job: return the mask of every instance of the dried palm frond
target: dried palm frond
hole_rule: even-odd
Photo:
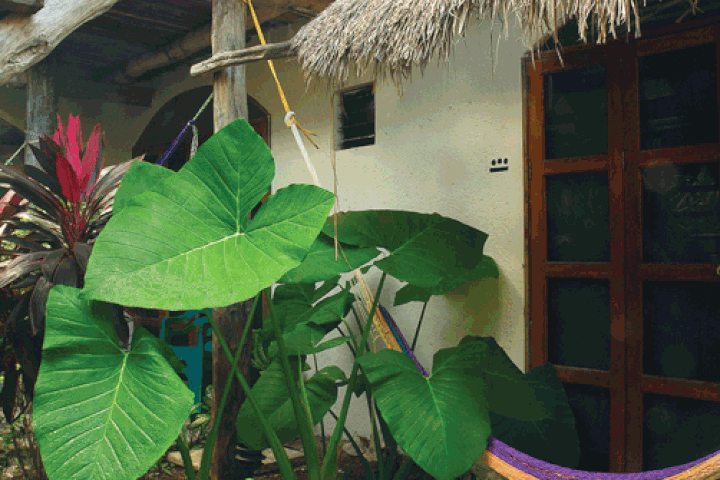
[[[292,40],[292,48],[296,53],[307,78],[324,78],[332,86],[342,86],[352,74],[369,75],[376,79],[389,77],[397,84],[409,77],[411,70],[419,68],[422,72],[433,59],[447,64],[453,47],[465,33],[471,17],[503,25],[507,36],[510,17],[515,17],[528,47],[534,51],[551,35],[557,42],[559,29],[572,19],[577,19],[579,36],[582,41],[587,41],[588,28],[598,29],[597,41],[602,44],[610,36],[617,37],[616,27],[624,25],[630,33],[634,24],[636,35],[640,30],[639,0],[352,0],[336,0],[314,19],[299,30]],[[680,0],[696,7],[698,0]],[[642,5],[658,2],[643,0]]]

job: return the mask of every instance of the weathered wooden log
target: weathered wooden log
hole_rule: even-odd
[[[0,20],[0,86],[6,83],[18,74],[22,73],[45,58],[60,42],[79,27],[89,21],[108,11],[119,0],[45,0],[45,6],[32,16],[10,15]]]
[[[231,371],[231,362],[226,356],[217,339],[217,333],[222,334],[233,354],[239,348],[243,348],[239,363],[240,373],[247,377],[250,367],[252,339],[248,338],[244,346],[240,346],[240,338],[246,323],[252,321],[250,317],[251,301],[245,301],[223,308],[214,308],[213,313],[217,315],[217,324],[219,332],[213,332],[213,387],[212,414],[213,422],[219,422],[219,429],[212,457],[211,480],[221,480],[239,478],[238,464],[235,460],[235,446],[237,441],[235,420],[245,396],[241,386],[236,379],[229,376]],[[241,66],[227,68],[215,74],[213,84],[213,99],[214,131],[218,131],[239,117],[247,119],[248,115],[245,68]],[[246,4],[236,0],[212,0],[212,21],[211,38],[213,54],[231,50],[241,49],[245,46],[246,24]],[[231,383],[230,391],[223,416],[218,415],[219,403],[227,382]]]
[[[211,29],[211,25],[208,24],[190,33],[157,51],[141,55],[129,61],[124,70],[114,73],[111,80],[116,83],[125,84],[134,82],[136,78],[150,71],[172,65],[210,46]]]
[[[235,66],[262,60],[285,58],[296,56],[291,47],[291,40],[279,43],[261,45],[234,51],[219,53],[206,60],[196,64],[191,67],[190,72],[191,76],[198,76],[218,71],[229,66]]]
[[[51,57],[35,65],[27,71],[26,129],[26,141],[29,143],[37,141],[41,135],[52,135],[56,119],[57,105],[57,98],[55,86],[55,64]],[[26,145],[24,165],[30,165],[40,168],[40,165],[29,146]]]
[[[0,0],[0,13],[14,13],[26,15],[34,14],[44,6],[44,0]]]

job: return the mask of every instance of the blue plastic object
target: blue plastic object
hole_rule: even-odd
[[[198,345],[194,346],[177,346],[171,345],[171,347],[179,358],[187,363],[187,367],[183,371],[188,380],[188,388],[195,394],[195,404],[201,403],[202,391],[203,357],[205,351],[212,351],[212,346],[211,341],[205,341],[209,336],[210,325],[207,317],[200,311],[188,311],[179,316],[163,318],[160,331],[160,339],[169,342],[169,337],[168,333],[172,334],[174,332],[169,331],[166,321],[171,320],[170,323],[181,323],[198,314],[202,315],[192,322],[193,326],[200,327],[200,332],[198,336]]]

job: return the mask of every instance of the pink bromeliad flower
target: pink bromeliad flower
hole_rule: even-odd
[[[100,154],[101,144],[101,135],[100,126],[96,125],[91,133],[87,146],[83,145],[81,125],[79,117],[74,117],[70,114],[66,130],[58,114],[58,128],[54,135],[54,142],[60,147],[56,159],[56,173],[62,189],[62,193],[69,202],[74,203],[85,198],[87,194],[92,188],[97,180],[97,174],[93,180],[93,184],[89,185],[94,171],[101,171],[103,160]],[[96,170],[98,159],[101,163]]]

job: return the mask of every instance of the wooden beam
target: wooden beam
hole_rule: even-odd
[[[32,15],[44,7],[44,0],[0,0],[0,13],[14,13],[24,15]]]
[[[57,99],[54,80],[55,66],[53,60],[49,58],[35,65],[28,72],[26,111],[26,139],[28,143],[37,141],[41,135],[52,135],[56,119],[57,105]],[[24,164],[41,168],[30,148],[26,147]]]
[[[260,45],[240,50],[219,53],[204,61],[192,66],[190,70],[191,76],[198,76],[218,71],[229,66],[235,66],[262,60],[285,58],[296,56],[291,47],[291,41],[264,45]]]
[[[14,77],[22,73],[45,58],[60,42],[79,27],[89,21],[108,11],[119,0],[45,0],[45,6],[32,16],[24,17],[17,15],[11,15],[2,19],[0,23],[0,86],[5,84]]]
[[[114,73],[110,76],[116,83],[127,83],[132,82],[140,76],[150,71],[177,63],[205,48],[210,47],[210,25],[206,25],[156,52],[141,55],[129,61],[123,70]],[[256,5],[256,13],[260,24],[277,17],[282,14],[290,12],[307,17],[313,12],[318,13],[330,4],[332,0],[312,0],[308,9],[308,0],[268,0]],[[251,22],[246,25],[246,30],[253,30],[254,26]]]
[[[213,422],[219,422],[219,428],[211,463],[211,480],[220,480],[241,478],[241,467],[235,459],[237,441],[236,430],[236,418],[245,395],[238,381],[234,378],[229,378],[232,363],[226,356],[217,339],[217,333],[222,334],[234,355],[238,348],[243,348],[238,365],[242,374],[247,378],[251,364],[252,347],[251,330],[244,346],[240,344],[240,337],[247,322],[251,322],[250,313],[252,301],[245,301],[223,308],[214,308],[213,313],[216,317],[219,332],[213,332],[213,386],[214,392],[211,411]],[[239,117],[248,119],[245,67],[235,66],[216,73],[213,82],[213,101],[214,127],[215,133]],[[247,7],[241,0],[212,0],[212,21],[211,38],[213,55],[224,51],[242,49],[245,45]],[[219,403],[227,382],[232,383],[223,415],[218,415]]]
[[[210,46],[211,42],[211,25],[208,24],[190,33],[157,51],[135,57],[129,61],[124,69],[111,75],[113,83],[125,84],[134,82],[136,78],[150,71],[172,65]]]

